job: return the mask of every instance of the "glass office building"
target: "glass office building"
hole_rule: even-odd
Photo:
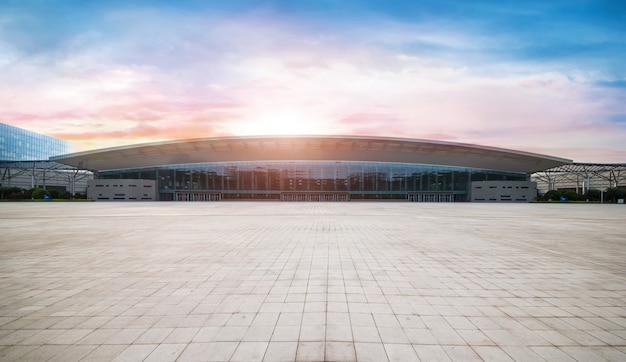
[[[393,163],[337,161],[281,161],[277,162],[227,162],[173,165],[159,167],[99,172],[98,177],[102,179],[139,179],[156,180],[160,200],[171,201],[211,201],[224,199],[302,201],[395,200],[393,199],[426,202],[440,202],[467,201],[471,181],[495,180],[522,181],[527,180],[527,174],[456,167]]]
[[[23,129],[5,124],[0,123],[0,161],[23,161],[46,160],[50,157],[70,153],[70,143],[62,140]]]

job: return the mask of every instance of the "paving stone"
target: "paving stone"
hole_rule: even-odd
[[[411,344],[384,344],[384,346],[387,356],[390,361],[405,361],[409,362],[418,360],[419,359],[416,352]]]
[[[244,342],[246,341],[240,343],[235,351],[234,355],[232,356],[231,361],[257,361],[262,360],[264,356],[268,346],[268,342]]]
[[[130,345],[115,357],[112,361],[139,361],[139,360],[143,361],[154,351],[157,346],[156,344],[143,344],[139,345]]]
[[[0,360],[179,360],[183,361],[276,360],[492,360],[496,361],[589,360],[626,360],[626,275],[626,244],[624,224],[626,207],[614,205],[526,204],[296,203],[241,202],[195,203],[10,203],[0,207]],[[39,220],[38,228],[28,227]]]
[[[277,342],[273,341],[269,343],[269,344],[264,356],[264,361],[278,362],[283,361],[292,361],[296,360],[296,355],[298,346],[298,342],[295,341],[291,342]]]
[[[149,362],[174,361],[175,361],[187,345],[185,344],[159,344],[150,354],[144,361]]]
[[[324,360],[325,356],[325,342],[299,342],[298,345],[296,357],[296,361],[320,361]]]

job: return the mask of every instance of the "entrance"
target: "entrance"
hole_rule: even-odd
[[[412,202],[453,202],[454,200],[453,194],[449,193],[408,193],[407,196],[407,201]]]
[[[173,200],[176,201],[218,201],[222,199],[222,193],[214,193],[192,192],[175,192]]]
[[[348,193],[325,193],[321,192],[317,193],[307,193],[287,192],[285,193],[281,193],[281,201],[293,201],[316,202],[343,202],[351,200]]]

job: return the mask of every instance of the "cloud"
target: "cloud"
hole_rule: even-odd
[[[124,144],[156,140],[232,134],[277,133],[335,133],[443,139],[521,149],[547,149],[547,153],[603,147],[617,152],[624,147],[620,142],[626,135],[620,115],[626,114],[623,88],[624,68],[616,59],[622,59],[624,41],[613,36],[623,30],[584,23],[585,31],[571,36],[557,25],[580,23],[577,16],[554,17],[565,6],[532,2],[526,10],[506,5],[494,7],[488,2],[425,3],[422,8],[398,3],[386,6],[374,3],[333,5],[293,4],[286,10],[268,2],[259,8],[227,4],[217,8],[201,3],[151,6],[123,2],[110,6],[92,4],[78,12],[85,17],[69,26],[51,17],[35,27],[29,28],[43,12],[7,12],[0,22],[0,85],[0,112],[0,121],[81,142],[83,150],[98,144]],[[557,155],[573,158],[583,153]],[[53,35],[40,34],[48,29]]]
[[[622,79],[624,80],[611,80],[597,81],[596,80],[595,85],[602,87],[619,88],[626,88],[626,79]]]

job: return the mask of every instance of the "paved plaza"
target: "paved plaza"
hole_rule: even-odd
[[[294,361],[434,361],[438,360],[533,361],[626,361],[626,205],[575,204],[487,204],[453,203],[439,204],[350,202],[342,203],[217,202],[213,203],[0,203],[0,360],[5,361],[175,361]]]

